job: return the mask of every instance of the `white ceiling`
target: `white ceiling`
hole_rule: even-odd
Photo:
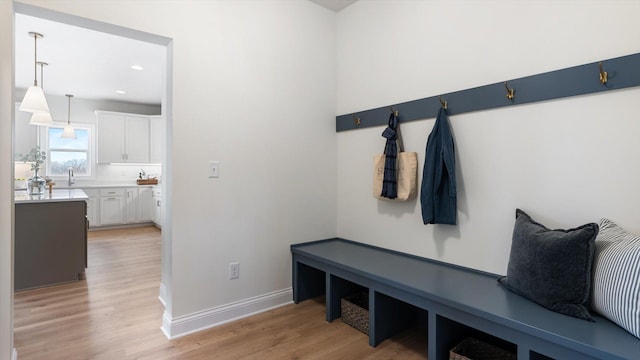
[[[63,96],[69,93],[79,98],[116,100],[135,103],[161,105],[165,60],[165,48],[162,46],[52,21],[17,13],[15,17],[15,81],[17,89],[25,89],[34,83],[34,41],[28,32],[38,32],[45,36],[37,41],[38,61],[49,63],[44,68],[44,94]],[[358,0],[309,0],[336,13]],[[131,69],[131,65],[141,65],[145,70],[139,71]],[[38,66],[38,82],[40,85],[40,67]],[[127,94],[117,94],[116,90],[123,90]]]
[[[338,12],[356,2],[358,0],[309,0],[321,6],[331,10],[335,12]]]
[[[46,62],[50,65],[44,67],[44,90],[46,95],[59,95],[72,94],[78,98],[115,100],[136,103],[161,105],[165,60],[165,48],[162,46],[87,29],[20,14],[15,15],[15,81],[17,89],[24,89],[33,84],[34,76],[34,39],[27,34],[31,32],[38,32],[45,36],[37,41],[38,61]],[[139,71],[131,69],[131,65],[141,65],[145,70]],[[127,94],[118,94],[115,90],[124,90]],[[38,65],[38,82],[40,85],[40,69]]]

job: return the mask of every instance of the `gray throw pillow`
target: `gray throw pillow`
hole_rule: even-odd
[[[572,229],[564,230],[551,230],[536,222],[522,210],[517,209],[507,276],[498,280],[506,288],[531,300],[551,310],[582,319],[593,321],[588,309],[590,300],[591,284],[591,271],[595,247],[595,240],[599,229],[597,224],[591,223]]]

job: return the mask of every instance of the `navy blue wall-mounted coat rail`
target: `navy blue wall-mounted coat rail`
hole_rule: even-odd
[[[640,53],[630,55],[520,78],[464,90],[453,92],[363,111],[336,116],[336,132],[361,128],[387,125],[389,116],[391,110],[399,112],[399,119],[401,123],[435,117],[442,104],[446,102],[448,115],[454,115],[476,111],[541,101],[631,87],[640,86]]]

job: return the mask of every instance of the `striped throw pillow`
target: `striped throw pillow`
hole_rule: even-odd
[[[594,262],[594,276],[592,284],[592,309],[623,328],[640,339],[640,236],[634,235],[627,232],[610,220],[602,219],[600,223],[600,230],[596,240],[596,248]]]

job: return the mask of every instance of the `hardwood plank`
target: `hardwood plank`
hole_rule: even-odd
[[[189,360],[212,359],[426,359],[426,333],[418,331],[409,331],[384,342],[374,349],[368,346],[368,337],[338,320],[331,323],[324,322],[324,299],[312,299],[299,304],[286,306],[171,341],[167,340],[160,330],[163,307],[158,300],[160,277],[160,232],[154,226],[89,232],[89,266],[86,280],[15,293],[14,328],[15,343],[20,360],[41,359],[53,360],[60,359],[180,359]]]

